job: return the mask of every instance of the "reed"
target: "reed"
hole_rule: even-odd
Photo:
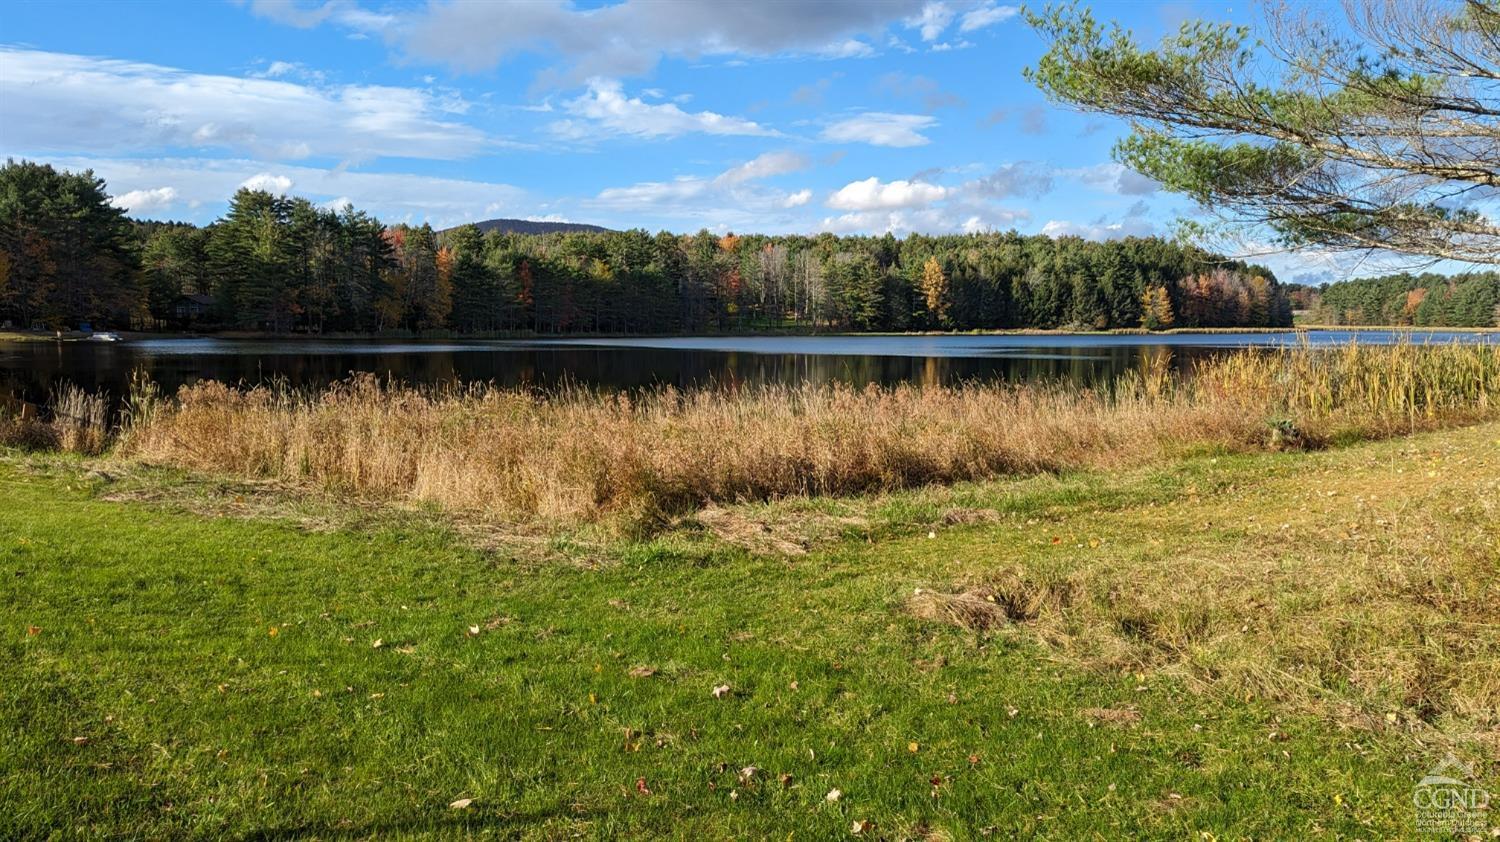
[[[479,385],[416,389],[361,376],[312,393],[279,386],[241,389],[214,382],[185,387],[169,401],[137,390],[132,406],[150,406],[123,429],[119,448],[128,456],[195,469],[313,484],[379,498],[408,499],[524,520],[658,522],[707,504],[806,495],[847,495],[998,476],[1083,468],[1114,468],[1194,451],[1318,446],[1322,443],[1483,420],[1500,412],[1500,346],[1406,346],[1244,351],[1203,364],[1185,378],[1154,370],[1127,375],[1106,391],[1060,385],[856,388],[806,385],[682,391],[667,387],[642,393],[601,393],[576,387],[544,392]]]

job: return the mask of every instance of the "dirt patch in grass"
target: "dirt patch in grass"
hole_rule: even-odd
[[[1118,726],[1129,726],[1140,722],[1141,716],[1139,712],[1129,708],[1102,708],[1096,707],[1084,709],[1080,712],[1082,716],[1094,723]]]
[[[700,527],[723,543],[743,548],[755,554],[797,556],[805,555],[814,547],[836,540],[852,530],[865,529],[869,524],[869,519],[859,515],[836,513],[797,506],[724,508],[711,506],[699,511],[683,523]]]

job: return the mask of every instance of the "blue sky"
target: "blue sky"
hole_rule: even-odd
[[[1109,159],[1124,124],[1051,106],[1020,74],[1043,48],[1012,5],[990,0],[827,0],[820,2],[671,0],[588,3],[525,1],[242,0],[193,2],[12,3],[0,17],[0,154],[95,170],[136,217],[210,222],[236,187],[247,184],[369,210],[388,222],[430,222],[439,228],[500,215],[680,231],[905,233],[1012,229],[1098,238],[1170,232],[1173,220],[1192,208]],[[1100,3],[1093,8],[1153,41],[1189,18],[1253,21],[1236,3]]]

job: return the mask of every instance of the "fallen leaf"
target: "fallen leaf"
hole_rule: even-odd
[[[645,777],[641,777],[636,780],[635,784],[635,788],[638,793],[644,795],[649,795],[653,792],[648,788]]]
[[[27,627],[27,636],[38,636],[42,631],[41,627],[32,625]]]
[[[912,753],[918,752],[920,747],[918,742],[913,741],[908,743],[908,751]]]
[[[840,790],[835,788],[830,790],[825,797],[825,801],[830,802],[837,802],[841,799],[843,794]]]
[[[372,644],[372,648],[378,649],[383,647],[384,643],[383,639],[375,639]]]
[[[787,788],[791,786],[794,777],[789,773],[783,773],[779,775],[778,779],[782,787]]]
[[[656,669],[651,667],[642,665],[631,668],[627,673],[628,676],[634,678],[645,678],[650,677],[656,673]]]
[[[467,634],[471,637],[478,636],[481,631],[481,627],[478,625],[471,625],[467,627]]]
[[[872,828],[873,824],[867,820],[857,820],[852,823],[851,832],[854,835],[859,835]]]
[[[722,685],[717,685],[713,687],[711,693],[715,699],[721,699],[730,694],[731,690],[730,686],[726,684]]]
[[[268,636],[273,637],[279,635],[279,628],[276,626],[271,626],[268,630]]]
[[[473,799],[469,798],[463,798],[454,801],[449,804],[450,809],[466,809],[473,803]]]
[[[741,769],[738,776],[740,784],[747,784],[753,780],[761,771],[759,768],[752,765]]]
[[[89,738],[86,736],[76,736],[72,738],[72,742],[76,745],[83,745],[89,743]]]

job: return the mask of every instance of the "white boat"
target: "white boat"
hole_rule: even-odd
[[[92,334],[87,338],[91,341],[112,342],[122,341],[120,337],[117,333],[111,332],[97,332]]]

